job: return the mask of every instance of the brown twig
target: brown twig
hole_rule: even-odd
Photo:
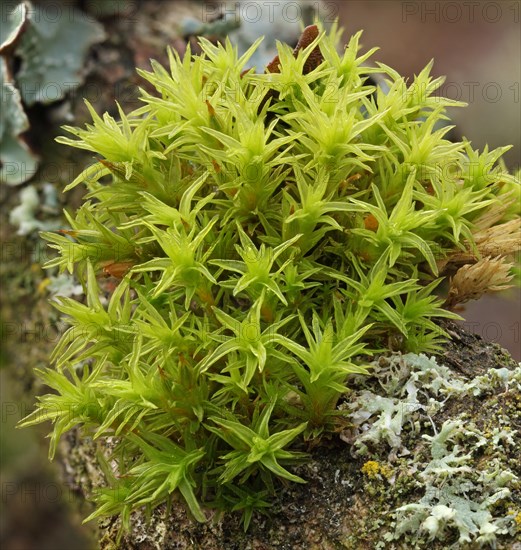
[[[304,29],[293,52],[294,57],[297,58],[299,51],[300,51],[308,47],[319,35],[319,30],[317,25],[310,25]],[[303,69],[303,74],[308,74],[317,68],[323,61],[323,57],[318,44],[310,54],[306,60]],[[280,73],[280,59],[278,55],[267,65],[265,72],[272,73]],[[259,112],[262,110],[268,100],[278,97],[278,93],[274,90],[270,90],[263,99],[259,107]]]

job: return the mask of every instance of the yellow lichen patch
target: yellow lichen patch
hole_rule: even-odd
[[[520,528],[521,530],[521,512],[518,512],[515,517],[514,520],[519,530]]]
[[[380,468],[380,464],[376,461],[368,461],[361,467],[361,472],[365,475],[370,478],[374,478],[378,475]]]
[[[519,511],[515,509],[510,509],[508,512],[508,516],[513,516],[513,519],[517,529],[519,532],[521,529],[521,511]]]
[[[378,461],[374,461],[370,460],[370,461],[365,462],[360,471],[369,478],[371,479],[381,476],[387,479],[391,477],[393,473],[392,469],[388,465],[379,463]]]

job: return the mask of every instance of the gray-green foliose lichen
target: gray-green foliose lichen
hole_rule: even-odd
[[[81,84],[85,72],[85,58],[90,45],[103,40],[105,36],[102,26],[92,18],[74,7],[72,3],[40,4],[33,5],[27,0],[19,3],[9,2],[2,8],[2,30],[0,34],[0,144],[0,182],[18,186],[36,175],[39,159],[23,138],[22,134],[29,130],[29,122],[23,106],[37,103],[48,104],[60,100]]]
[[[442,417],[445,405],[451,397],[462,401],[471,396],[481,396],[496,393],[510,394],[519,405],[521,385],[521,364],[517,369],[497,368],[468,381],[455,377],[450,369],[423,355],[408,354],[381,359],[374,372],[383,391],[360,390],[345,406],[353,425],[341,436],[355,447],[355,454],[372,457],[361,467],[369,485],[382,484],[384,477],[391,493],[399,477],[406,477],[410,487],[416,487],[418,498],[402,504],[391,512],[392,520],[376,548],[387,548],[395,541],[417,548],[424,548],[433,540],[443,543],[445,548],[460,548],[470,544],[480,547],[495,547],[503,535],[513,536],[520,531],[521,518],[519,477],[521,464],[518,454],[520,435],[517,425],[521,416],[519,408],[512,418],[501,414],[490,424],[479,426],[465,412],[436,423],[437,414]],[[418,454],[418,442],[421,438],[427,443]]]

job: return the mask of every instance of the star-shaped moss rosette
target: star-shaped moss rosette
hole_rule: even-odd
[[[499,160],[504,150],[475,152],[468,141],[453,144],[444,137],[449,128],[435,129],[448,107],[461,105],[436,94],[444,79],[430,77],[430,65],[409,84],[394,70],[384,65],[363,66],[374,50],[359,56],[359,32],[340,55],[337,48],[341,32],[335,27],[330,34],[308,28],[295,51],[280,43],[278,56],[263,75],[246,69],[258,42],[241,58],[229,42],[217,46],[202,38],[203,56],[170,52],[170,70],[154,62],[152,72],[139,71],[157,93],[142,92],[143,107],[117,120],[91,111],[93,122],[85,129],[66,127],[76,138],[60,138],[60,143],[94,152],[100,159],[67,187],[85,184],[89,191],[77,213],[67,215],[71,230],[43,235],[59,253],[47,266],[75,272],[86,288],[86,303],[63,297],[55,305],[71,324],[51,356],[54,366],[39,373],[54,393],[41,397],[38,407],[22,424],[52,420],[51,458],[63,433],[78,425],[86,436],[112,439],[106,487],[97,494],[98,509],[91,517],[121,513],[127,528],[131,511],[140,506],[154,507],[178,494],[198,520],[204,520],[204,507],[242,511],[247,525],[255,508],[266,509],[270,494],[282,483],[304,481],[291,473],[291,463],[304,458],[302,451],[345,424],[337,404],[349,390],[350,376],[367,373],[368,355],[394,350],[429,352],[439,349],[446,335],[435,320],[456,315],[443,307],[466,299],[473,268],[487,274],[487,283],[476,281],[471,297],[509,285],[511,254],[520,247],[519,179],[509,174]],[[110,296],[101,292],[97,278],[107,274],[120,281]],[[371,84],[370,75],[383,74],[389,87],[386,94]],[[453,274],[451,291],[437,291],[440,282]]]

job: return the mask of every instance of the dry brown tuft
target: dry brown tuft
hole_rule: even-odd
[[[444,306],[450,309],[459,304],[478,299],[485,293],[490,292],[502,291],[511,287],[508,283],[512,280],[513,276],[511,272],[513,265],[503,257],[492,258],[488,257],[480,260],[473,264],[467,264],[460,268],[450,282],[449,294]]]

